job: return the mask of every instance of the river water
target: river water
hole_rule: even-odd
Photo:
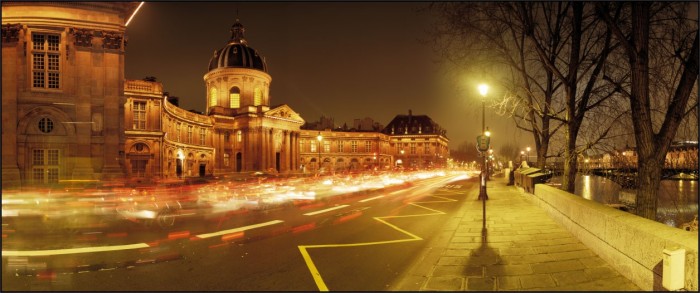
[[[657,221],[673,227],[679,227],[683,224],[692,221],[695,215],[698,215],[698,182],[691,180],[662,180],[659,192],[659,197],[657,205]],[[587,199],[606,204],[622,204],[628,207],[635,207],[636,190],[622,189],[620,185],[608,179],[593,175],[577,174],[575,194]],[[561,177],[553,177],[550,181],[549,185],[560,187],[561,183]]]

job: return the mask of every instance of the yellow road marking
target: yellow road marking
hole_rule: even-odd
[[[433,209],[421,205],[419,204],[432,203],[454,202],[458,200],[432,195],[431,195],[429,196],[444,199],[439,201],[426,201],[409,203],[412,205],[431,211],[433,213],[394,216],[376,217],[372,218],[410,237],[408,238],[384,241],[368,242],[341,244],[302,245],[298,246],[304,260],[316,284],[320,291],[330,291],[309,254],[307,249],[318,248],[328,248],[351,247],[377,245],[398,243],[423,240],[424,239],[399,227],[384,220],[386,219],[397,218],[416,217],[421,216],[442,215],[447,213]]]
[[[45,250],[23,251],[2,251],[2,256],[45,256],[54,255],[75,254],[82,253],[99,252],[134,249],[151,247],[145,243],[136,243],[138,244],[121,245],[111,246],[91,247],[77,248],[63,249]]]
[[[257,228],[276,224],[284,222],[280,220],[274,220],[272,221],[266,222],[247,226],[231,229],[210,233],[196,235],[196,237],[201,238],[208,238],[223,235],[239,232]]]
[[[346,207],[350,205],[341,205],[339,206],[338,206],[326,209],[313,212],[311,212],[303,214],[309,216],[318,214],[334,210]]]

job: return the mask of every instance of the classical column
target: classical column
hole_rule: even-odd
[[[264,126],[262,129],[261,150],[261,158],[262,164],[261,168],[263,171],[267,171],[269,162],[267,154],[269,150],[268,140],[268,136],[269,134],[266,128]]]

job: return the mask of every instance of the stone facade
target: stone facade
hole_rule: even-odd
[[[33,2],[2,2],[2,9],[2,183],[3,187],[17,186],[22,182],[53,183],[63,179],[91,180],[120,175],[122,170],[119,164],[120,146],[125,138],[119,119],[106,119],[124,116],[123,106],[125,30],[124,24],[139,3]]]
[[[444,131],[425,131],[397,133],[363,131],[301,130],[304,120],[287,105],[270,106],[269,89],[272,80],[263,56],[247,45],[243,27],[237,20],[231,29],[232,35],[227,45],[216,51],[203,78],[206,86],[206,112],[202,114],[184,110],[172,103],[160,82],[124,79],[124,62],[126,21],[137,9],[138,3],[110,2],[2,2],[2,188],[59,183],[74,180],[98,180],[122,177],[144,181],[156,178],[182,178],[258,171],[288,173],[319,170],[319,153],[322,168],[329,171],[388,169],[399,166],[420,168],[444,166],[449,153]],[[428,118],[426,123],[435,130],[440,128]],[[319,147],[317,138],[320,133],[324,138]]]

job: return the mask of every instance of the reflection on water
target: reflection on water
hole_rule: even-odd
[[[698,182],[689,180],[662,180],[659,189],[659,197],[657,207],[657,221],[673,227],[679,227],[684,223],[692,221],[694,216],[698,214]],[[622,204],[631,207],[635,207],[636,190],[623,189],[616,183],[608,179],[599,176],[578,174],[576,179],[575,194],[587,199],[606,204]],[[561,177],[553,177],[550,182],[560,187]]]

